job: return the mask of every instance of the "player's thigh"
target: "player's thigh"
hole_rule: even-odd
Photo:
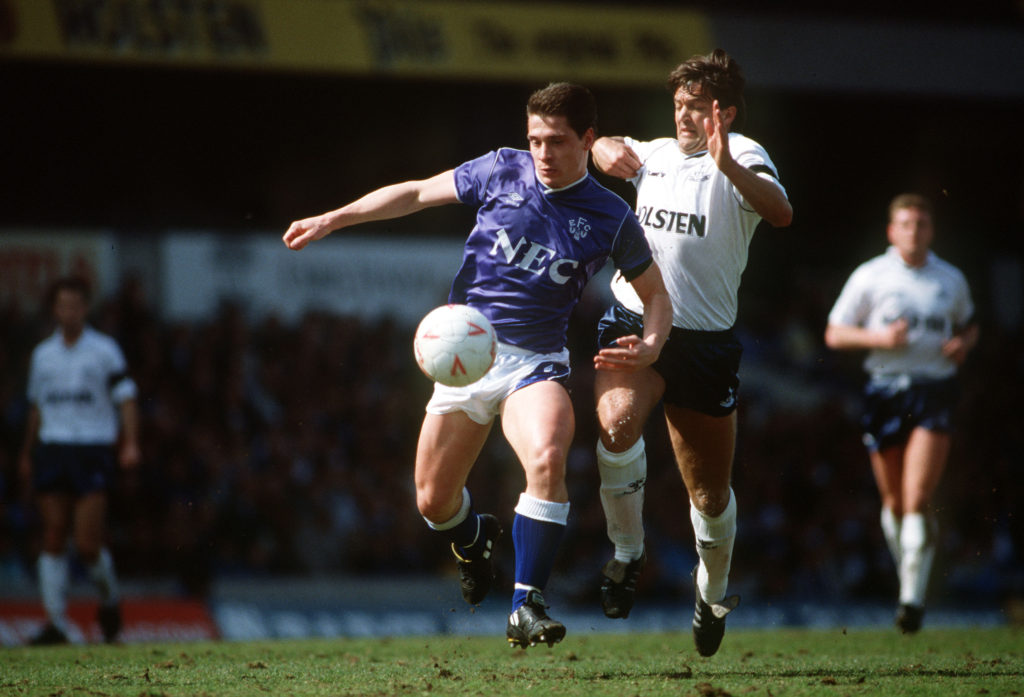
[[[460,410],[444,414],[426,414],[422,425],[418,442],[414,476],[417,493],[417,503],[422,514],[436,522],[443,522],[456,513],[461,502],[461,493],[469,473],[481,451],[491,428],[491,424],[478,424]]]
[[[903,487],[903,496],[904,512],[921,512],[928,504],[940,480],[948,458],[952,439],[949,434],[918,427],[913,430],[907,443],[904,458]]]
[[[601,441],[606,448],[613,452],[622,452],[630,448],[641,436],[648,418],[664,393],[665,381],[651,366],[638,371],[626,372],[598,370],[595,375],[595,396]]]
[[[533,383],[515,391],[504,400],[501,413],[503,430],[510,445],[524,467],[527,481],[527,494],[546,500],[564,502],[568,500],[565,484],[565,464],[575,431],[575,419],[571,401],[565,388],[558,382],[546,380]]]
[[[77,551],[85,563],[92,564],[96,559],[103,542],[107,509],[107,494],[102,491],[94,491],[80,497],[74,504],[74,522],[73,537]]]
[[[735,448],[737,418],[735,411],[725,416],[711,416],[689,409],[672,405],[665,405],[666,421],[676,461],[692,502],[702,512],[710,516],[719,515],[728,506],[732,466]]]
[[[870,450],[869,456],[873,473],[883,506],[889,509],[897,516],[903,516],[903,478],[905,445],[901,445],[887,447],[880,450]]]

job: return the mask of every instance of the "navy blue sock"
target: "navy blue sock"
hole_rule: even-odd
[[[479,555],[483,548],[474,549],[474,544],[477,540],[481,525],[479,516],[471,507],[467,516],[461,523],[450,529],[442,531],[457,548],[462,557],[472,559]]]
[[[556,557],[567,526],[561,524],[536,520],[517,513],[514,517],[512,531],[515,554],[515,580],[516,586],[513,597],[513,612],[525,603],[528,590],[520,586],[530,586],[542,590],[546,585],[555,562]]]

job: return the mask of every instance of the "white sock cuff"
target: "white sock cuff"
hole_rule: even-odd
[[[544,522],[567,525],[570,506],[570,502],[560,503],[548,501],[535,498],[522,491],[515,509],[516,513],[525,517]]]
[[[691,502],[690,507],[691,520],[694,530],[696,539],[712,542],[727,539],[735,536],[737,528],[737,506],[734,493],[730,486],[729,495],[729,501],[725,509],[719,516],[712,518],[706,516],[697,509]]]
[[[599,463],[609,467],[624,467],[630,464],[635,459],[643,455],[645,448],[645,442],[642,435],[633,446],[620,453],[615,453],[607,449],[600,440],[598,440],[596,450]]]
[[[463,522],[467,518],[471,505],[471,497],[467,488],[464,487],[462,493],[462,503],[458,512],[450,520],[440,523],[435,523],[424,517],[424,519],[429,527],[438,531],[445,531],[454,528]]]
[[[622,453],[613,453],[607,450],[599,440],[597,447],[597,459],[602,489],[611,490],[626,488],[633,490],[642,486],[646,479],[647,471],[647,465],[644,440],[641,438],[630,448]]]
[[[898,531],[900,526],[900,521],[889,507],[883,506],[880,514],[881,526],[886,533],[893,531]]]

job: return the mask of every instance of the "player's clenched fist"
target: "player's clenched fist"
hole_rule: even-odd
[[[302,250],[309,242],[321,239],[330,233],[332,229],[322,215],[296,221],[291,224],[283,237],[284,242],[291,250]]]

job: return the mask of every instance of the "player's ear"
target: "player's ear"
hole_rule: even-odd
[[[723,123],[728,130],[731,130],[731,127],[737,115],[737,107],[733,105],[720,110]]]
[[[591,150],[596,139],[595,131],[593,127],[587,129],[587,131],[582,135],[583,146],[585,150]]]

